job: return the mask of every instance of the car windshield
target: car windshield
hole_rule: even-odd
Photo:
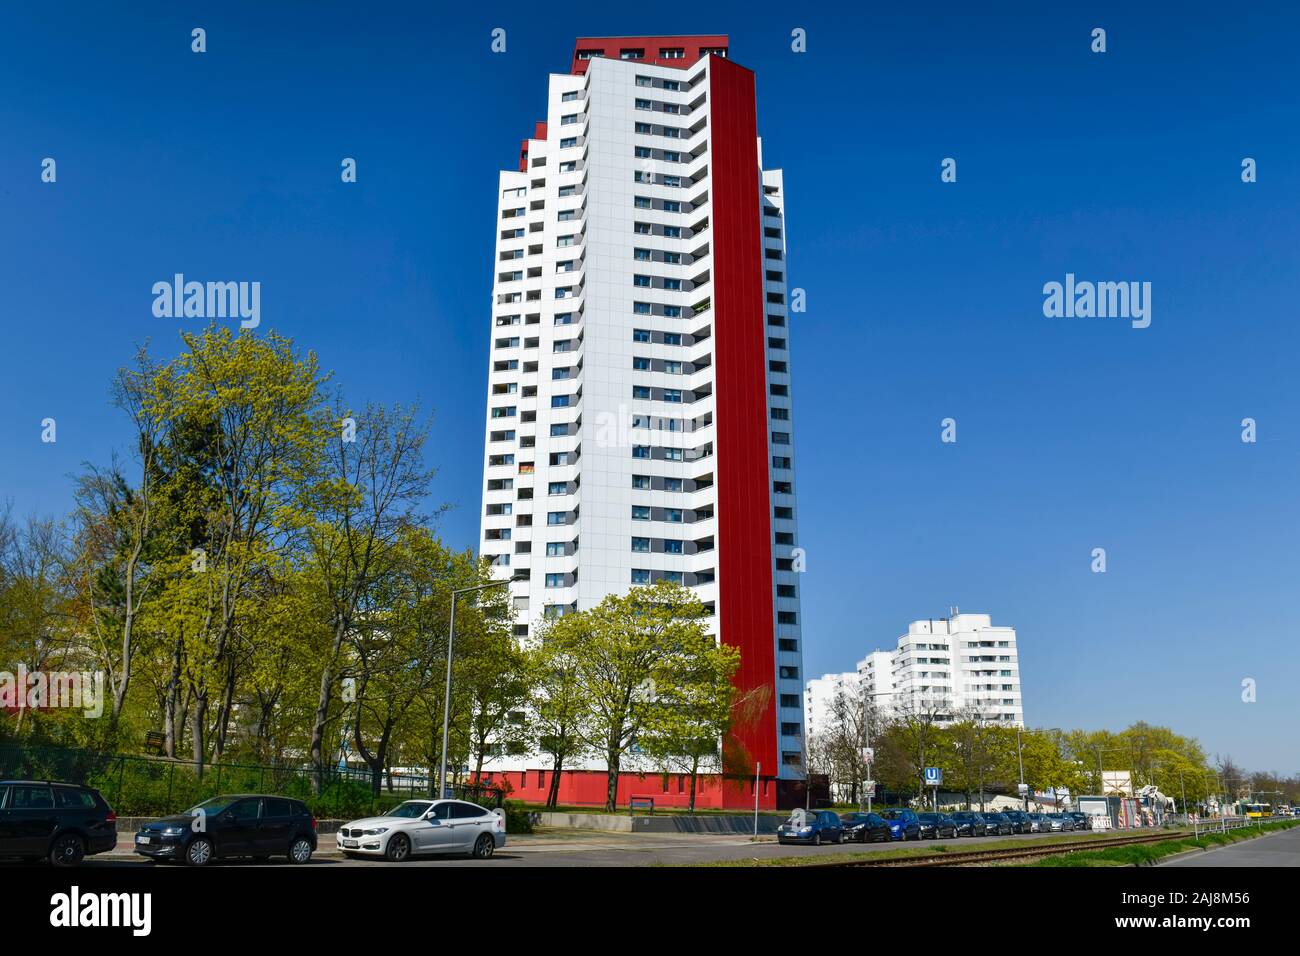
[[[937,814],[931,813],[924,813],[919,815],[919,821],[927,823],[934,823],[939,819]]]
[[[809,811],[801,808],[794,810],[786,821],[786,825],[798,828],[809,826],[814,822],[814,816]]]
[[[433,805],[427,801],[408,801],[401,804],[388,813],[387,816],[415,819],[423,816],[430,808]]]
[[[882,816],[888,820],[898,820],[903,818],[902,811],[896,810],[888,810],[883,812]]]
[[[841,816],[841,821],[846,824],[856,824],[860,822],[866,822],[867,818],[865,814],[857,813],[849,813]]]

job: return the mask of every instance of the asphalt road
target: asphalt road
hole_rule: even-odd
[[[610,834],[591,831],[550,831],[540,834],[509,837],[507,845],[486,862],[459,857],[416,858],[399,865],[380,860],[346,859],[335,849],[333,834],[321,836],[321,849],[308,865],[313,867],[472,866],[626,867],[631,866],[674,865],[797,856],[827,858],[846,853],[874,852],[903,846],[916,847],[918,843],[858,844],[826,845],[819,847],[777,844],[774,839],[752,844],[747,838],[731,835]],[[129,839],[121,841],[118,851],[86,859],[84,867],[154,867],[150,862],[132,852]],[[984,844],[1009,840],[1035,842],[1043,838],[1037,834],[938,841],[954,851],[975,849]],[[245,860],[217,861],[212,866],[290,866],[281,858],[263,864]],[[1056,834],[1054,839],[1085,838],[1086,834]]]
[[[1287,830],[1218,849],[1194,853],[1165,862],[1161,866],[1178,867],[1224,867],[1228,868],[1255,867],[1300,867],[1300,827]]]

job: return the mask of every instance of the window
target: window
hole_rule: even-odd
[[[673,462],[679,462],[684,461],[684,450],[680,448],[664,448],[664,459]]]
[[[667,91],[679,91],[681,87],[679,81],[673,80],[665,80],[662,84],[662,88]]]
[[[545,576],[545,586],[548,588],[557,588],[565,586],[565,575],[562,573],[547,573]]]
[[[634,248],[634,259],[638,261],[652,261],[652,254],[649,249],[639,248]]]
[[[771,407],[771,418],[774,420],[785,421],[789,421],[789,409],[781,407]]]
[[[792,694],[780,694],[780,706],[788,708],[798,708],[802,706],[798,695]]]
[[[631,583],[635,585],[645,585],[651,583],[651,575],[649,570],[643,569],[631,569]]]
[[[681,264],[681,254],[673,252],[665,252],[663,255],[663,261],[668,264]]]
[[[644,48],[630,48],[620,50],[620,59],[625,60],[632,60],[644,58]]]
[[[577,137],[567,137],[560,140],[559,148],[563,149],[568,148],[572,148],[577,146]]]
[[[649,223],[637,222],[634,225],[634,233],[641,235],[651,235],[653,232],[651,225]]]
[[[579,120],[579,114],[569,114],[561,116],[561,125],[571,125],[576,124]]]
[[[643,315],[648,315],[652,314],[652,308],[650,304],[645,302],[634,302],[633,307],[634,314]]]
[[[650,552],[650,539],[645,537],[633,537],[631,540],[631,550],[634,552]]]
[[[563,495],[568,493],[568,486],[567,482],[562,481],[558,482],[550,482],[548,485],[548,494],[553,496],[556,495]]]
[[[651,389],[647,386],[633,385],[632,395],[634,399],[650,400],[652,396]]]
[[[651,451],[650,446],[638,445],[634,445],[632,449],[633,457],[637,459],[651,459]]]
[[[662,401],[673,403],[681,403],[683,400],[683,394],[681,389],[664,389],[662,397]]]
[[[777,624],[793,625],[797,623],[797,616],[795,612],[791,611],[779,611],[777,617]]]
[[[682,374],[683,365],[681,361],[665,361],[664,366],[662,370],[666,373],[679,375]]]
[[[682,345],[682,335],[679,333],[665,333],[663,337],[663,344],[667,345],[678,346]]]
[[[668,508],[664,510],[664,521],[671,523],[682,523],[684,519],[684,513],[682,509],[672,508]]]
[[[562,102],[568,102],[578,100],[581,91],[569,91],[563,93],[561,98]]]
[[[633,520],[645,520],[647,521],[651,519],[651,510],[650,506],[636,505],[631,506],[631,516]]]
[[[568,325],[573,323],[573,313],[569,312],[565,312],[563,313],[556,313],[554,320],[554,325]]]
[[[551,437],[561,437],[569,435],[569,428],[568,424],[560,423],[558,424],[551,424],[550,427],[549,433]]]
[[[665,238],[681,238],[681,231],[680,227],[674,226],[665,226],[663,229],[663,234]]]
[[[653,105],[650,100],[637,98],[635,101],[635,108],[639,110],[653,110]]]
[[[682,287],[682,283],[680,279],[672,278],[666,278],[662,280],[662,286],[665,290],[672,291],[680,291]]]
[[[556,395],[551,397],[551,408],[564,408],[570,406],[571,395]]]
[[[673,175],[665,175],[662,181],[662,185],[674,187],[681,187],[681,177]],[[665,128],[665,135],[669,135],[669,131]],[[679,209],[671,211],[681,211]]]
[[[650,343],[652,340],[652,335],[650,331],[642,329],[633,329],[633,341],[640,343]]]
[[[664,539],[664,552],[667,554],[679,555],[684,553],[683,546],[683,541],[676,539]]]
[[[565,552],[565,546],[563,542],[547,542],[545,552],[547,557],[564,556]]]
[[[682,59],[685,57],[684,48],[660,48],[659,55],[661,59]]]
[[[682,310],[680,306],[663,306],[663,313],[666,317],[675,318],[679,318],[682,314]]]
[[[650,477],[645,475],[634,475],[632,477],[632,485],[633,489],[642,490],[650,490],[652,486]]]
[[[681,154],[676,151],[664,151],[663,158],[666,162],[671,162],[676,163],[681,161]]]
[[[653,208],[651,199],[647,197],[637,196],[634,199],[634,207],[640,209],[649,209]]]
[[[653,134],[653,128],[652,124],[641,122],[637,122],[635,125],[635,132],[639,134]]]
[[[649,358],[643,357],[636,357],[634,356],[632,360],[632,366],[634,370],[647,371],[651,369],[651,363]]]
[[[548,512],[547,517],[547,524],[551,526],[561,525],[565,525],[565,519],[567,512]]]
[[[653,87],[654,83],[651,77],[638,75],[636,78],[636,85],[640,87]]]
[[[683,479],[679,478],[664,478],[664,490],[671,492],[681,492],[683,489]]]
[[[779,676],[783,679],[792,679],[797,680],[799,676],[799,668],[792,666],[782,666],[779,670]]]
[[[790,445],[790,434],[787,432],[783,432],[773,431],[771,434],[773,444],[784,445]]]

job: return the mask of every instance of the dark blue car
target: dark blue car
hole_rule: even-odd
[[[813,811],[797,810],[792,813],[790,818],[777,829],[778,842],[782,844],[795,843],[818,845],[825,843],[842,843],[844,839],[844,828],[838,815],[830,811]]]
[[[905,808],[882,810],[881,815],[890,826],[891,839],[898,841],[905,840],[919,840],[921,836],[921,827],[918,815],[915,811]]]

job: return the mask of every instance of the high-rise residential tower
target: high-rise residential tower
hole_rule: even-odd
[[[501,172],[496,232],[481,549],[512,582],[516,636],[527,639],[541,618],[594,607],[604,596],[667,577],[691,587],[710,610],[713,633],[741,651],[737,687],[761,701],[759,717],[737,726],[730,751],[742,757],[733,777],[704,788],[700,803],[753,808],[756,773],[760,807],[801,801],[803,700],[784,200],[781,171],[764,171],[756,124],[755,74],[729,60],[726,36],[580,38],[568,72],[549,76],[546,117],[520,148],[518,169]],[[505,752],[489,766],[524,797],[549,783],[544,760]],[[561,801],[602,802],[605,782],[597,764],[564,775]],[[679,779],[640,778],[634,759],[619,798],[646,793],[677,803]]]

